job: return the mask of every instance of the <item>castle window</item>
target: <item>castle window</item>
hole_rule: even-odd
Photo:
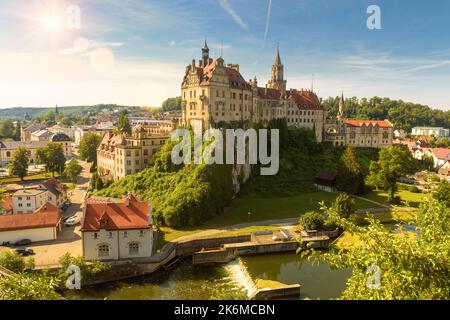
[[[102,244],[98,246],[98,256],[102,257],[106,257],[109,256],[109,245],[107,244]]]
[[[137,242],[133,242],[129,243],[129,254],[131,255],[135,255],[139,254],[139,243]]]

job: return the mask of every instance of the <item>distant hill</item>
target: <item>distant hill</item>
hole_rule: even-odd
[[[85,115],[89,113],[95,114],[106,109],[117,109],[126,108],[128,109],[139,108],[135,106],[125,106],[113,104],[98,104],[100,105],[86,106],[64,106],[58,107],[59,111],[64,114],[71,115]],[[9,108],[0,109],[0,119],[10,118],[14,120],[20,120],[24,118],[25,114],[27,114],[32,118],[39,114],[44,114],[49,110],[54,110],[54,107],[50,108],[23,107],[22,107],[15,107]]]

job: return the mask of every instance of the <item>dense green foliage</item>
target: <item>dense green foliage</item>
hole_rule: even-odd
[[[28,170],[29,162],[29,152],[26,148],[21,146],[14,150],[11,156],[10,160],[8,164],[8,171],[11,176],[15,176],[19,177],[22,182],[24,180],[23,179],[26,175]]]
[[[77,177],[82,171],[82,167],[78,162],[76,159],[72,159],[66,166],[64,170],[64,173],[65,175],[71,182],[76,183],[77,181]]]
[[[154,166],[134,175],[126,177],[95,193],[96,195],[119,197],[131,190],[143,199],[152,199],[155,221],[160,225],[167,225],[171,227],[176,227],[199,224],[221,212],[225,206],[229,204],[233,195],[233,188],[231,172],[232,166],[228,165],[193,165],[174,166],[171,160],[171,153],[174,143],[168,141],[156,156]]]
[[[0,253],[0,266],[1,266],[13,272],[21,272],[28,269],[33,269],[34,267],[34,261],[33,257],[28,257],[26,260],[14,251],[10,250],[6,250]]]
[[[328,143],[317,143],[314,132],[312,130],[300,128],[302,129],[290,130],[284,129],[280,131],[280,165],[279,172],[273,176],[263,176],[259,175],[259,169],[253,170],[250,181],[244,186],[241,192],[242,196],[259,197],[274,197],[298,195],[307,192],[311,192],[316,190],[313,184],[314,178],[318,170],[325,169],[339,171],[339,168],[343,166],[341,157],[344,149],[339,147],[335,147]],[[378,149],[366,148],[356,148],[355,153],[361,170],[364,175],[368,174],[370,161],[378,159]]]
[[[317,230],[322,228],[324,224],[325,221],[323,216],[322,213],[314,211],[310,211],[301,216],[299,220],[299,224],[303,229],[308,230]]]
[[[450,299],[450,259],[450,208],[436,200],[432,199],[423,203],[418,215],[408,223],[416,226],[415,232],[392,232],[373,217],[367,216],[368,227],[360,227],[330,211],[327,213],[335,219],[339,226],[345,229],[351,234],[358,236],[358,245],[343,248],[338,247],[328,253],[324,253],[311,250],[303,251],[303,255],[315,259],[327,261],[332,268],[347,268],[352,269],[352,274],[343,293],[341,298],[350,300],[365,299],[393,300],[442,299],[446,300]],[[373,271],[380,270],[379,276]],[[415,235],[420,232],[420,236]]]
[[[346,99],[346,105],[345,116],[350,119],[364,119],[381,120],[388,119],[396,126],[409,130],[413,127],[418,126],[429,126],[450,127],[450,110],[444,111],[437,109],[432,109],[428,106],[386,98],[374,97],[369,99],[365,98],[360,99],[353,97]],[[339,103],[339,97],[330,97],[323,102],[329,115],[336,115]]]
[[[88,282],[92,280],[95,280],[98,275],[110,269],[109,265],[103,263],[99,261],[91,261],[90,263],[82,256],[73,256],[69,253],[65,253],[58,261],[61,266],[59,270],[59,280],[65,283],[68,275],[66,271],[70,265],[74,265],[80,267],[81,277],[82,281]]]
[[[23,273],[13,274],[10,276],[0,278],[0,300],[58,300],[62,298],[56,293],[55,289],[58,283],[58,282],[51,278],[35,274]]]
[[[165,112],[174,111],[181,111],[181,96],[176,97],[170,98],[169,98],[163,101],[162,106],[162,111],[167,111]]]
[[[80,158],[88,162],[92,162],[96,160],[97,154],[96,156],[97,149],[102,139],[99,135],[93,132],[88,132],[83,135],[83,136],[80,142],[79,148]]]
[[[342,191],[352,194],[360,194],[364,193],[366,188],[364,180],[364,176],[360,164],[359,164],[355,150],[352,146],[348,146],[342,155],[341,160],[341,164],[339,167],[337,179],[337,188]]]
[[[446,180],[442,180],[439,184],[438,186],[433,193],[433,198],[439,202],[440,203],[450,208],[450,183]]]
[[[8,118],[5,119],[1,120],[0,121],[0,140],[7,140],[7,139],[19,141],[20,139],[20,122],[18,122],[17,126],[15,126],[12,120]]]
[[[332,211],[337,215],[342,218],[347,218],[351,215],[355,213],[356,213],[356,206],[354,198],[353,198],[347,194],[344,193],[340,193],[336,198],[333,204],[333,205],[328,209]]]
[[[409,151],[402,146],[390,146],[383,149],[380,152],[378,161],[372,161],[370,168],[370,173],[367,180],[369,184],[377,188],[388,192],[389,197],[389,201],[393,201],[395,197],[395,193],[397,190],[397,180],[402,177],[410,173],[414,172],[414,161]]]
[[[65,166],[66,159],[64,154],[63,147],[59,144],[54,142],[50,142],[45,147],[37,148],[37,164],[44,164],[47,172],[51,172],[53,176],[55,172],[63,173]]]
[[[122,114],[121,114],[118,120],[117,129],[118,132],[126,134],[131,135],[132,131],[131,125],[129,121],[128,116],[124,113]]]

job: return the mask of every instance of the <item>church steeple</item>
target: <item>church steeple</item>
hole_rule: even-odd
[[[207,44],[207,40],[205,37],[204,47],[203,45],[202,52],[202,58],[203,66],[204,66],[208,65],[209,61],[209,48]]]
[[[339,103],[339,108],[337,117],[341,119],[344,118],[345,110],[345,102],[344,98],[343,91],[342,92]]]
[[[268,87],[271,88],[277,89],[281,91],[281,93],[285,93],[286,89],[286,80],[284,80],[284,67],[281,61],[281,60],[279,48],[277,45],[277,50],[271,72],[271,79],[268,83]]]

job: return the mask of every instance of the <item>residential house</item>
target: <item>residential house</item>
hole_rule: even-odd
[[[337,172],[329,170],[319,170],[316,174],[314,181],[315,186],[320,190],[328,192],[335,192],[337,191],[336,184],[337,176]]]
[[[439,170],[449,159],[450,161],[450,149],[448,148],[433,148],[431,149],[430,149],[432,157],[433,157],[434,163],[435,168]]]
[[[13,213],[16,214],[25,213],[29,213],[33,212],[39,208],[44,204],[48,202],[48,195],[47,190],[43,188],[39,188],[27,189],[24,188],[23,190],[19,190],[15,192],[12,196],[12,201]]]
[[[123,197],[121,201],[97,201],[90,199],[86,199],[84,207],[84,217],[81,230],[82,236],[83,256],[89,260],[114,260],[140,258],[150,257],[154,251],[154,239],[152,215],[152,207],[150,201],[139,201],[130,191],[128,195]]]
[[[28,239],[33,242],[53,240],[57,240],[58,233],[61,229],[61,211],[51,203],[45,203],[32,213],[0,215],[0,244],[7,242],[13,243],[23,239]]]
[[[412,128],[412,135],[417,136],[433,136],[438,139],[442,137],[449,137],[450,135],[449,129],[446,129],[442,127],[416,127]]]

